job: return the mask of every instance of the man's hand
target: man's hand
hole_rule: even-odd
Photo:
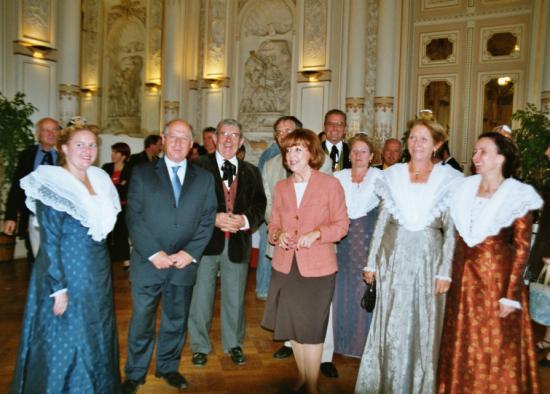
[[[241,215],[237,215],[229,213],[222,213],[224,212],[216,214],[215,226],[223,230],[221,231],[234,233],[238,232],[240,228],[244,226],[244,219]]]
[[[16,221],[12,220],[5,220],[4,223],[3,228],[3,232],[7,235],[13,235],[14,232],[16,227]]]
[[[154,258],[150,260],[154,266],[158,269],[166,269],[172,267],[173,263],[173,260],[163,251],[159,251]]]
[[[54,302],[53,311],[54,315],[59,316],[63,315],[65,312],[68,306],[68,297],[67,292],[61,292],[63,293],[59,293],[54,296]]]
[[[192,263],[193,259],[191,255],[186,252],[182,250],[180,250],[180,251],[176,253],[169,256],[167,257],[173,262],[173,266],[176,268],[181,269],[188,265]]]

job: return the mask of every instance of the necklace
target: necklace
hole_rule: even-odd
[[[423,175],[426,174],[430,174],[433,168],[433,164],[429,169],[425,170],[418,170],[413,167],[412,162],[409,166],[409,172],[413,174],[416,181],[417,180]]]

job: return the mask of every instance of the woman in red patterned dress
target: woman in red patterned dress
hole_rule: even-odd
[[[541,207],[542,200],[532,187],[514,179],[519,163],[517,148],[509,134],[489,132],[481,135],[475,145],[473,160],[477,175],[466,178],[453,197],[451,205],[451,215],[458,232],[453,263],[452,284],[447,300],[443,334],[440,351],[438,375],[438,393],[467,393],[512,392],[539,393],[536,358],[533,335],[527,306],[528,292],[521,276],[529,254],[532,218],[530,211]]]

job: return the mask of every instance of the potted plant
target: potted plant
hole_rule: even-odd
[[[14,98],[10,100],[0,92],[0,216],[3,220],[5,206],[8,192],[13,180],[17,164],[20,151],[33,144],[35,141],[32,129],[33,124],[29,117],[35,112],[36,108],[31,104],[25,101],[25,97],[24,93],[19,92],[15,94]],[[8,261],[13,259],[13,255],[15,243],[15,237],[8,236],[2,233],[0,236],[0,261]]]
[[[539,110],[534,104],[527,104],[526,110],[517,110],[512,116],[512,119],[520,123],[520,128],[513,130],[512,135],[518,147],[521,160],[520,177],[523,181],[532,185],[541,193],[550,188],[550,164],[545,155],[545,151],[550,144],[550,112],[547,108]]]

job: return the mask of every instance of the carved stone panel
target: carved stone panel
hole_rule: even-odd
[[[162,37],[163,9],[163,0],[150,0],[149,7],[148,32],[147,69],[147,82],[153,82],[160,83],[161,79],[161,59]]]
[[[302,43],[301,64],[301,68],[328,68],[327,51],[328,12],[328,0],[304,0],[304,8],[303,13],[304,17]]]
[[[55,31],[54,4],[52,0],[21,0],[19,5],[20,9],[20,30],[19,39],[25,41],[52,47],[56,44],[54,43]]]
[[[227,0],[209,0],[208,5],[208,11],[206,29],[207,27],[206,42],[206,55],[204,73],[204,78],[226,76],[226,22],[227,7],[228,5]]]
[[[106,95],[103,108],[103,127],[112,133],[117,134],[123,133],[132,136],[141,136],[141,103],[143,91],[145,60],[145,7],[138,2],[125,1],[119,6],[112,6],[107,16],[107,25],[106,42],[104,50],[104,79]]]

